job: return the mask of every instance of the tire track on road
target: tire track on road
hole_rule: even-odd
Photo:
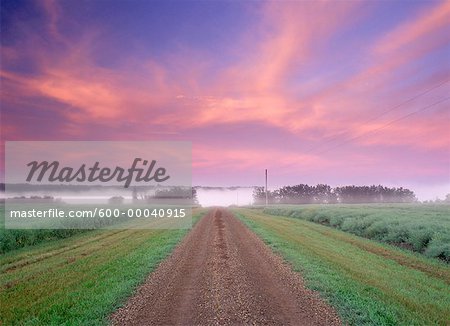
[[[114,313],[111,318],[113,324],[128,325],[248,325],[339,325],[340,321],[335,311],[329,306],[314,292],[305,288],[301,276],[295,272],[251,231],[228,211],[218,208],[212,210],[199,222],[174,251],[148,278],[126,305]]]

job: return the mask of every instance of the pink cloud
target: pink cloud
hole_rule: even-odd
[[[422,43],[433,34],[446,34],[446,39],[448,43],[450,40],[449,33],[450,23],[450,2],[446,1],[443,1],[430,9],[423,10],[413,21],[402,24],[382,38],[373,48],[374,52],[380,55],[388,55],[418,42]]]
[[[200,145],[194,146],[194,168],[197,174],[213,173],[217,168],[235,170],[242,174],[269,165],[294,174],[300,170],[320,172],[331,169],[351,174],[346,159],[361,164],[361,175],[392,159],[404,162],[403,151],[395,153],[390,149],[401,147],[406,151],[413,150],[415,156],[427,151],[439,152],[449,148],[448,117],[444,110],[448,103],[372,134],[372,132],[391,120],[420,108],[420,102],[409,105],[392,115],[367,123],[369,119],[418,92],[446,79],[449,68],[444,66],[438,75],[431,71],[426,82],[421,79],[399,87],[398,80],[411,80],[420,68],[415,62],[448,43],[449,2],[431,4],[406,22],[401,22],[388,34],[362,44],[358,54],[365,59],[340,76],[334,70],[311,80],[307,68],[320,66],[322,58],[334,55],[324,53],[327,43],[341,31],[357,23],[369,10],[359,2],[268,2],[262,6],[257,24],[244,33],[232,50],[235,60],[217,68],[218,62],[204,53],[181,47],[178,53],[167,55],[164,59],[128,57],[113,67],[98,66],[92,54],[95,43],[103,35],[100,30],[84,30],[77,40],[62,35],[58,27],[65,21],[57,2],[47,1],[42,3],[48,18],[48,36],[58,47],[42,47],[32,36],[19,50],[9,47],[2,47],[2,100],[11,106],[29,108],[31,117],[20,119],[19,113],[9,112],[8,121],[3,127],[3,139],[16,139],[33,136],[33,131],[23,131],[36,122],[30,119],[41,112],[58,112],[52,119],[62,126],[57,132],[60,139],[178,139],[189,138],[193,130],[222,125],[228,126],[257,124],[263,128],[276,128],[289,134],[276,136],[273,143],[265,149],[247,147],[231,148],[215,145],[220,141],[210,129],[205,133]],[[27,56],[33,58],[37,73],[28,75],[7,68]],[[308,153],[307,148],[330,149],[338,142],[360,136],[342,149],[346,156],[332,151],[324,154]],[[283,150],[288,136],[309,146]],[[434,173],[443,169],[439,167],[417,168],[415,172]],[[230,133],[229,137],[239,139],[240,135]],[[338,72],[340,62],[333,64]],[[40,104],[36,98],[46,99]],[[449,89],[442,87],[439,94]],[[331,144],[322,143],[335,139]]]

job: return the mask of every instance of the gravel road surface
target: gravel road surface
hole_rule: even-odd
[[[113,324],[122,325],[337,325],[341,324],[335,311],[314,292],[305,288],[301,276],[295,272],[251,231],[229,211],[219,208],[211,210],[205,217],[201,219],[167,259],[161,263],[158,267],[138,289],[134,296],[130,298],[124,307],[116,311],[111,317]]]

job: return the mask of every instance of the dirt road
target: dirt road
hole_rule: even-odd
[[[240,325],[244,324],[293,325],[340,325],[339,319],[333,309],[323,302],[315,292],[305,289],[301,277],[295,273],[241,222],[225,209],[213,209],[201,220],[196,225],[168,259],[163,262],[149,277],[125,306],[112,315],[113,324],[140,325]]]

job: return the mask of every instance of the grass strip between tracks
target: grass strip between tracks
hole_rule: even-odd
[[[309,288],[319,291],[338,311],[344,322],[355,325],[444,325],[448,322],[450,314],[450,268],[443,263],[395,248],[314,223],[292,218],[271,216],[256,210],[242,209],[235,209],[234,213],[270,246],[292,264],[294,269],[302,274]]]
[[[101,230],[83,233],[69,238],[45,243],[11,252],[0,256],[0,324],[7,325],[13,324],[30,325],[71,325],[76,324],[95,325],[108,323],[108,316],[131,295],[133,291],[160,262],[171,253],[173,249],[189,230],[185,229],[156,230]],[[194,222],[198,220],[207,210],[194,211]]]

